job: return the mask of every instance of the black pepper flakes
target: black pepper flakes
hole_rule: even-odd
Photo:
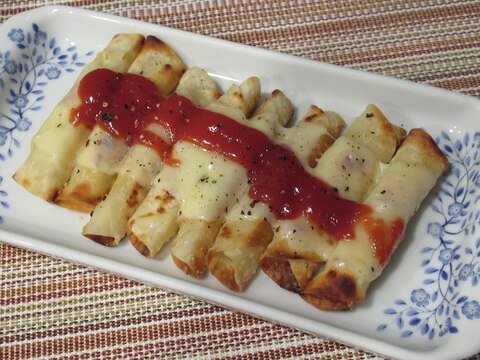
[[[101,114],[101,120],[104,121],[111,121],[113,118],[113,114],[109,112],[108,112]]]

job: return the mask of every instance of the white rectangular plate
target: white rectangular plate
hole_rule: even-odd
[[[476,334],[480,333],[480,204],[480,126],[480,100],[417,84],[266,51],[137,21],[66,7],[47,7],[13,16],[0,29],[0,221],[0,239],[12,244],[89,265],[244,312],[396,358],[419,359],[429,356],[436,359],[461,358],[480,352],[480,346]],[[171,45],[188,65],[205,68],[224,88],[232,81],[240,81],[252,75],[258,76],[266,93],[278,88],[291,98],[300,115],[312,104],[336,111],[348,121],[362,112],[367,103],[376,103],[391,121],[406,128],[423,127],[435,137],[451,161],[451,170],[423,205],[386,270],[370,289],[367,302],[346,313],[322,312],[307,304],[296,295],[281,289],[260,272],[246,292],[239,294],[228,291],[211,276],[203,280],[190,279],[174,266],[166,249],[155,259],[144,258],[126,241],[116,248],[106,248],[82,237],[81,230],[88,216],[51,205],[29,194],[10,178],[13,173],[25,159],[29,151],[29,142],[55,105],[72,85],[82,64],[93,59],[94,54],[105,46],[114,34],[120,32],[136,32],[155,35]]]

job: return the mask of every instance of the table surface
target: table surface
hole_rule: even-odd
[[[282,358],[371,359],[379,356],[326,339],[322,339],[285,327],[116,276],[5,244],[0,242],[0,358],[159,358]],[[141,20],[311,59],[410,80],[480,97],[480,2],[455,0],[419,1],[290,1],[286,2],[268,1],[131,1],[82,0],[74,1],[16,1],[8,0],[0,3],[0,23],[20,12],[46,5],[70,5]],[[471,359],[480,359],[479,353]]]

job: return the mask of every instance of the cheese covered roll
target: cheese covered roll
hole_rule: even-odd
[[[93,129],[84,146],[77,155],[75,167],[67,184],[61,191],[55,202],[64,207],[85,212],[91,212],[98,203],[110,189],[114,182],[123,159],[130,147],[124,139],[116,138],[97,124]],[[129,73],[143,76],[155,83],[162,95],[167,95],[173,91],[185,70],[184,64],[173,50],[165,43],[153,36],[148,36],[140,52],[128,69]],[[130,112],[140,111],[134,105],[130,105]]]
[[[388,262],[393,252],[403,237],[406,226],[426,196],[447,168],[447,159],[427,133],[420,129],[413,129],[409,134],[376,184],[365,199],[364,204],[371,208],[371,213],[359,219],[355,225],[354,238],[340,241],[331,253],[323,269],[306,287],[302,293],[304,299],[318,308],[326,310],[349,310],[355,302],[364,302],[367,289],[372,281],[378,277]]]
[[[70,120],[71,112],[82,104],[77,92],[80,81],[86,74],[96,69],[103,68],[118,72],[125,72],[133,62],[143,45],[144,37],[138,34],[116,34],[109,43],[96,57],[93,61],[85,66],[72,88],[67,94],[56,106],[36,135],[32,138],[30,154],[26,160],[13,176],[14,180],[24,187],[28,191],[48,201],[53,201],[71,175],[72,170],[75,165],[75,160],[78,151],[85,143],[92,129],[80,124],[74,126]]]
[[[277,223],[267,205],[251,199],[246,191],[239,202],[228,212],[225,222],[222,226],[213,246],[208,253],[208,269],[220,282],[233,291],[242,291],[257,271],[259,264],[259,258],[273,237],[272,224]],[[317,107],[312,106],[304,117],[292,128],[279,128],[274,134],[280,142],[290,147],[307,168],[315,166],[316,160],[332,143],[344,125],[343,118],[332,112],[324,112]],[[283,125],[287,122],[282,119],[278,122]]]
[[[164,245],[177,234],[184,212],[188,213],[186,198],[194,196],[197,183],[205,183],[210,180],[217,180],[209,177],[210,169],[220,167],[224,159],[219,155],[208,152],[187,141],[178,141],[173,145],[171,157],[175,162],[165,165],[153,181],[152,186],[145,198],[128,222],[127,227],[128,236],[136,248],[145,256],[154,257]],[[249,78],[240,85],[232,85],[226,93],[208,107],[211,111],[220,112],[236,119],[243,119],[250,114],[260,95],[260,86],[257,78]],[[243,177],[245,170],[238,165],[237,169]],[[207,225],[205,229],[212,230]],[[204,217],[205,221],[211,218]],[[243,179],[240,175],[237,179]],[[219,176],[220,172],[214,175]]]
[[[405,134],[404,130],[390,124],[380,110],[375,105],[369,105],[360,116],[356,118],[353,122],[317,162],[312,172],[316,177],[336,188],[342,198],[355,201],[362,201],[370,189],[374,185],[384,163],[389,162]],[[307,222],[304,217],[291,220],[280,220],[276,225],[273,239],[261,258],[261,265],[264,272],[282,287],[295,292],[300,292],[328,258],[331,252],[336,247],[336,241],[328,234],[324,230],[316,228]]]
[[[248,188],[247,178],[244,169],[238,164],[212,153],[213,160],[205,173],[207,180],[196,183],[194,189],[185,200],[178,234],[174,240],[172,251],[172,256],[176,264],[187,273],[200,278],[207,269],[207,252],[212,245],[227,214],[236,202]],[[291,117],[293,110],[290,100],[281,92],[277,90],[272,93],[271,98],[267,98],[259,107],[252,118],[247,123],[253,127],[273,133],[278,126],[283,126]]]
[[[83,235],[103,244],[111,246],[116,245],[125,236],[127,222],[144,198],[151,185],[153,179],[163,167],[164,160],[159,153],[150,147],[142,144],[134,144],[123,161],[117,177],[110,191],[105,199],[97,205],[89,221],[83,229]],[[175,92],[192,100],[197,106],[206,107],[220,96],[216,83],[204,70],[197,68],[189,68],[182,77]],[[162,138],[164,142],[169,142],[164,128],[154,123],[149,126],[147,130]]]

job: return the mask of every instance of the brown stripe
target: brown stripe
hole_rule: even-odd
[[[159,333],[161,337],[187,335],[216,329],[216,325],[222,324],[226,316],[224,310],[218,314],[218,308],[209,306],[195,311],[186,310],[170,312],[165,314],[159,309],[153,314],[138,314],[126,312],[117,314],[117,318],[111,318],[108,322],[80,323],[78,318],[66,322],[62,322],[62,317],[57,318],[55,328],[42,329],[32,328],[19,334],[8,334],[2,337],[2,341],[6,343],[18,341],[29,341],[52,337],[62,336],[75,333],[96,332],[100,331],[102,332],[113,330],[117,327],[140,325],[150,325],[153,323],[160,323],[171,320],[170,323],[162,323]],[[208,329],[204,329],[202,324],[192,317],[196,315],[209,315],[209,323],[214,323]],[[251,318],[250,325],[254,323],[253,317]],[[190,318],[183,320],[181,319],[186,317]],[[171,321],[177,319],[179,321]],[[158,325],[153,324],[154,327]]]
[[[63,337],[61,332],[55,332],[51,335],[59,338],[51,339],[45,339],[40,342],[32,342],[19,345],[6,346],[0,349],[0,358],[4,358],[10,353],[18,353],[20,349],[23,354],[35,354],[40,353],[44,356],[48,356],[55,353],[59,349],[71,351],[75,351],[75,349],[89,349],[108,346],[115,344],[133,343],[138,341],[153,340],[162,342],[162,339],[167,339],[164,344],[168,347],[176,343],[176,342],[167,338],[201,333],[207,331],[203,326],[203,322],[190,320],[176,322],[164,325],[149,325],[142,324],[133,328],[123,329],[113,329],[109,331],[100,327],[94,330],[101,331],[101,337],[96,337],[89,334],[82,334],[80,327],[75,329],[72,333],[78,335],[67,337]],[[188,338],[179,342],[194,343],[198,341],[202,344],[207,343],[213,339],[208,336],[203,336],[199,335],[198,339],[192,338]],[[230,332],[230,336],[236,337],[241,336],[249,337],[250,330],[246,329],[241,331],[234,330]],[[21,336],[18,340],[25,341]],[[219,326],[223,321],[218,321]]]

